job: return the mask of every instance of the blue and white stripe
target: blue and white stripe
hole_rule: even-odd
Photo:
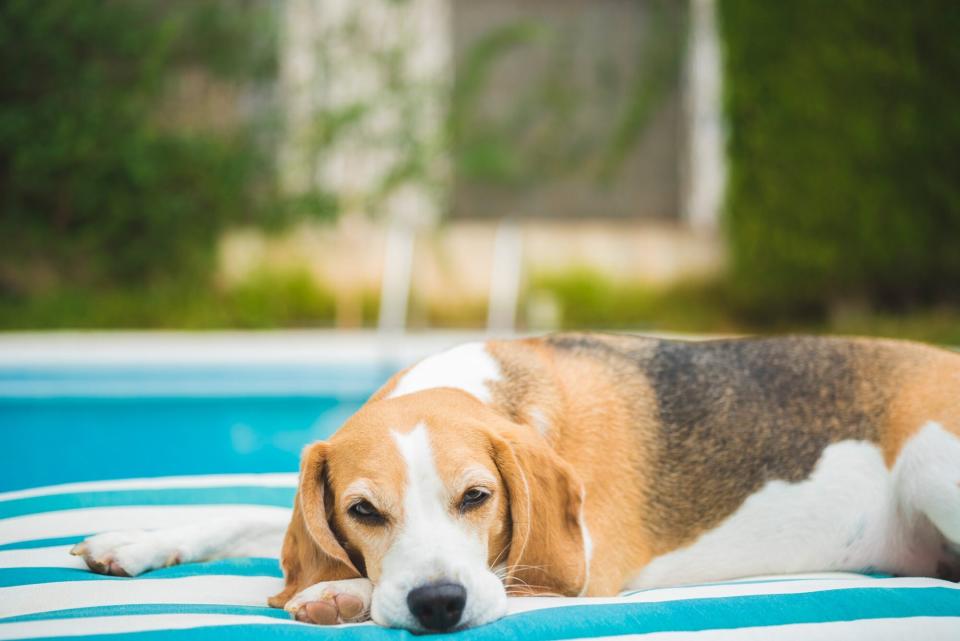
[[[67,554],[71,545],[88,534],[114,529],[163,527],[218,516],[242,516],[288,510],[296,485],[296,474],[242,474],[77,483],[0,494],[0,639],[69,638],[205,641],[215,639],[254,639],[337,638],[384,640],[412,635],[367,624],[324,628],[293,622],[285,612],[266,607],[265,598],[281,589],[282,579],[277,558],[232,559],[164,568],[134,579],[99,576],[88,572],[80,560]],[[927,578],[889,578],[835,573],[784,577],[763,577],[714,584],[628,592],[619,597],[590,599],[520,598],[510,600],[510,614],[494,624],[456,634],[460,641],[508,638],[524,640],[597,638],[639,635],[651,641],[717,641],[767,639],[960,639],[960,586]]]

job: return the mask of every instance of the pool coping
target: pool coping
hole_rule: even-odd
[[[422,333],[402,333],[368,331],[314,330],[285,330],[281,331],[106,331],[18,332],[0,333],[0,367],[97,365],[108,366],[139,365],[267,365],[395,362],[408,363],[456,344],[491,337],[488,333],[464,331],[433,331]]]

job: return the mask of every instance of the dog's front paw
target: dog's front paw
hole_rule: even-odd
[[[325,625],[366,621],[370,618],[370,609],[373,587],[368,578],[352,579],[317,583],[299,592],[285,604],[284,609],[301,622]]]
[[[146,571],[179,563],[180,559],[175,549],[168,545],[163,545],[152,533],[141,530],[125,530],[94,535],[75,545],[69,552],[75,556],[81,556],[87,565],[93,572],[116,576],[136,576]]]

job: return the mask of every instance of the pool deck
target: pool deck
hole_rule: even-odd
[[[167,332],[160,331],[78,332],[22,332],[0,333],[0,366],[98,364],[102,365],[167,364],[227,365],[232,364],[313,364],[355,362],[410,362],[457,344],[489,337],[485,332],[433,331],[422,333],[386,333],[371,331],[285,330],[281,331]]]

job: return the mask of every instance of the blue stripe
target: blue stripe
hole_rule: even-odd
[[[13,499],[0,502],[0,519],[52,511],[98,507],[170,505],[225,504],[244,504],[292,507],[295,487],[236,486],[232,487],[181,488],[149,489],[79,492]]]
[[[66,545],[77,543],[91,535],[89,534],[61,537],[37,539],[18,541],[0,545],[0,551],[23,549],[28,549]]]
[[[271,558],[233,558],[200,563],[183,564],[151,571],[134,578],[108,576],[95,573],[85,569],[36,567],[16,568],[0,568],[0,587],[7,587],[60,582],[97,581],[101,580],[130,581],[145,579],[166,579],[208,575],[282,577],[278,560]]]
[[[431,641],[488,641],[494,639],[525,641],[664,632],[685,632],[794,624],[918,617],[960,617],[960,591],[947,588],[861,588],[785,595],[759,595],[729,598],[693,599],[669,602],[559,607],[513,615],[488,625],[446,635],[431,635]],[[160,641],[217,641],[228,638],[234,641],[260,641],[271,638],[286,639],[341,639],[353,641],[400,639],[414,640],[420,638],[405,631],[370,626],[324,627],[305,625],[270,626],[241,624],[183,629],[74,636],[70,639]]]
[[[265,616],[285,620],[292,618],[285,610],[263,606],[221,605],[211,604],[133,604],[129,605],[118,605],[74,608],[0,618],[0,624],[75,618],[115,616],[183,614],[211,614]]]

